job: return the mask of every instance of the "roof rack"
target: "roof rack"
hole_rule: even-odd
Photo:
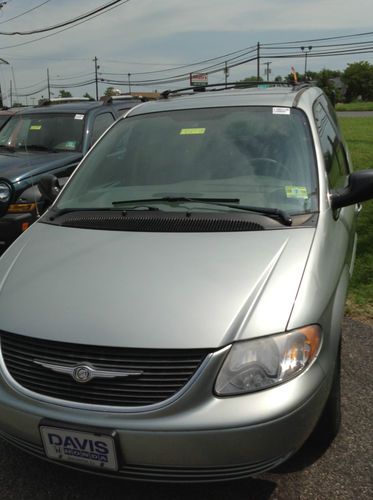
[[[270,88],[284,86],[290,87],[294,90],[298,91],[299,89],[312,86],[312,82],[295,82],[290,80],[281,82],[273,81],[263,81],[233,82],[228,84],[226,83],[209,84],[202,86],[191,86],[183,88],[172,90],[166,90],[161,93],[161,97],[166,98],[171,94],[175,94],[181,92],[185,92],[193,90],[193,92],[205,92],[207,88],[210,91],[215,91],[228,90],[240,88],[250,88],[261,87],[263,88],[272,87]]]
[[[130,94],[122,94],[124,95],[104,96],[100,97],[100,101],[106,104],[111,103],[114,101],[134,101],[132,100],[144,102],[148,101],[148,97],[138,96],[133,96]]]
[[[40,106],[44,106],[54,104],[70,103],[94,101],[94,99],[93,98],[81,97],[60,97],[62,98],[42,99],[40,100],[38,105]]]

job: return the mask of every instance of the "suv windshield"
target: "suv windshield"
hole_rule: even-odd
[[[179,210],[228,211],[236,208],[215,204],[199,203],[197,198],[234,199],[238,207],[242,205],[279,209],[295,215],[317,210],[316,170],[312,141],[306,116],[299,110],[287,108],[257,107],[225,107],[159,112],[130,117],[119,121],[93,149],[62,194],[56,208],[62,210],[92,208],[104,208],[140,206],[144,201],[165,210]]]
[[[84,114],[69,114],[45,113],[25,115],[25,114],[13,116],[0,132],[0,147],[11,149],[17,151],[33,150],[48,151],[81,151],[83,136],[83,130]]]

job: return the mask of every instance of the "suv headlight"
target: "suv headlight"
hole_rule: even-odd
[[[10,187],[8,184],[1,182],[0,183],[0,202],[5,203],[9,202],[11,197],[12,192]]]
[[[220,371],[215,384],[215,393],[220,396],[236,395],[261,390],[289,380],[302,372],[316,359],[321,343],[321,331],[319,325],[312,325],[286,333],[247,341],[237,342],[231,348]]]

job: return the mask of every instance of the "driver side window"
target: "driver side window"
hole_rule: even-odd
[[[316,102],[314,109],[314,114],[316,122],[318,134],[320,139],[320,144],[322,149],[329,186],[330,189],[334,189],[346,186],[347,178],[349,172],[344,149],[334,127],[320,102]]]

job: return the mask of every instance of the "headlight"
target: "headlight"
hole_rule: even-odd
[[[0,183],[0,202],[5,203],[9,202],[11,197],[11,189],[9,185],[4,183]]]
[[[234,344],[228,354],[216,380],[215,389],[216,394],[220,396],[234,395],[252,392],[264,389],[286,381],[301,373],[314,361],[319,351],[321,340],[321,331],[319,326],[311,325],[291,332],[253,340],[238,342]]]

